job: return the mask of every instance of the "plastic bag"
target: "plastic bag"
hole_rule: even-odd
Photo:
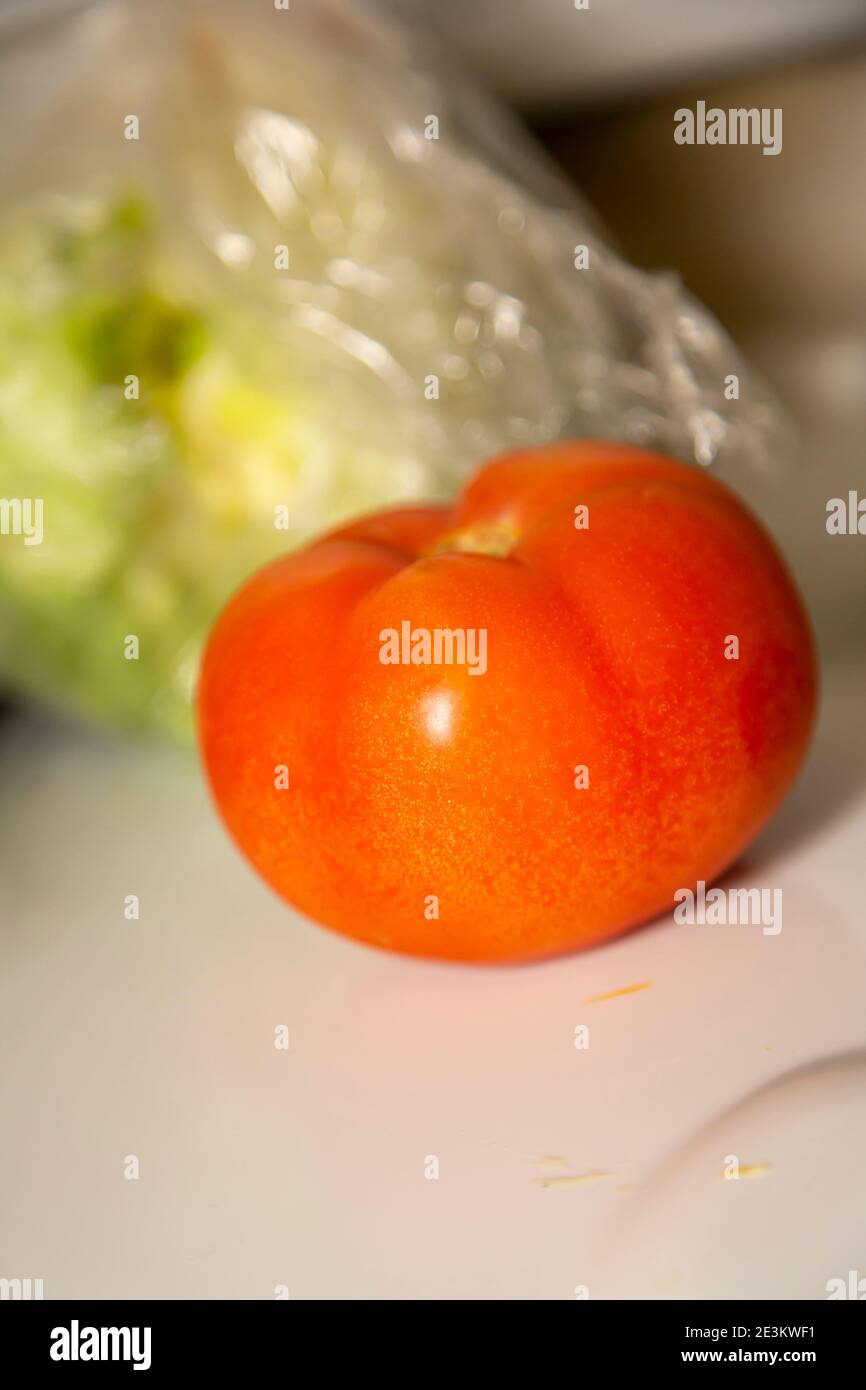
[[[31,11],[0,34],[3,146],[0,152],[0,498],[44,501],[41,544],[0,536],[0,675],[12,685],[109,722],[186,734],[200,649],[209,623],[233,587],[264,559],[353,514],[404,499],[447,497],[481,460],[498,451],[567,436],[613,437],[655,446],[736,478],[758,477],[778,453],[780,415],[713,320],[667,275],[650,277],[626,265],[605,245],[590,217],[513,121],[426,57],[424,38],[366,9],[329,0],[292,0],[289,10],[254,0],[150,0],[149,5],[106,1]],[[725,398],[734,377],[740,398]]]

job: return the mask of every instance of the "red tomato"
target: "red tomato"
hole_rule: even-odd
[[[817,694],[813,642],[800,599],[772,542],[732,492],[702,471],[633,447],[583,441],[500,457],[480,471],[451,510],[427,505],[370,516],[268,566],[243,586],[216,623],[205,658],[199,693],[203,756],[218,807],[239,845],[269,884],[308,916],[351,937],[403,952],[478,961],[526,958],[597,942],[672,908],[675,891],[720,876],[764,824],[792,782],[809,740]]]

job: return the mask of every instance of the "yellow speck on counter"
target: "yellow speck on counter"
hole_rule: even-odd
[[[752,1178],[764,1176],[773,1169],[773,1163],[756,1163],[758,1164],[740,1165],[736,1174],[728,1173],[723,1171],[721,1175],[722,1179],[729,1181],[739,1178]]]
[[[652,981],[645,981],[637,983],[604,993],[587,998],[584,1002],[588,1004],[603,1002],[612,999],[628,995],[645,990],[651,987]]]
[[[548,1155],[534,1161],[534,1166],[540,1169],[544,1169],[548,1170],[555,1169],[564,1169],[568,1167],[568,1161],[566,1157],[558,1155]]]
[[[533,1184],[545,1188],[559,1188],[580,1186],[610,1178],[615,1175],[609,1172],[594,1171],[579,1175],[566,1175],[548,1178],[541,1178],[533,1179]]]

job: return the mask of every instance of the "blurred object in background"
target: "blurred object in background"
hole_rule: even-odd
[[[573,110],[613,103],[625,104],[681,81],[704,80],[741,67],[784,62],[824,47],[845,44],[866,32],[866,8],[861,0],[542,0],[391,0],[403,13],[411,5],[490,89],[527,110]]]
[[[750,493],[765,478],[786,476],[781,415],[714,321],[681,293],[676,277],[641,275],[607,249],[577,198],[515,123],[457,80],[446,57],[441,81],[427,67],[428,41],[343,0],[294,0],[288,12],[250,0],[72,1],[13,9],[0,53],[3,205],[0,224],[0,496],[44,502],[44,540],[28,547],[6,536],[0,549],[0,673],[11,685],[102,719],[186,735],[201,643],[210,621],[235,584],[269,556],[354,513],[408,498],[447,496],[481,459],[497,451],[574,435],[623,438],[709,465]],[[736,372],[741,398],[728,399],[724,379]]]
[[[859,538],[828,536],[826,502],[856,489],[866,497],[866,184],[862,153],[866,139],[866,52],[861,48],[776,70],[678,89],[637,107],[545,123],[538,132],[605,217],[626,257],[645,267],[676,265],[689,289],[710,306],[786,402],[798,426],[796,481],[751,497],[786,548],[805,587],[826,656],[862,646],[866,629],[866,589]],[[782,108],[785,140],[779,157],[764,158],[756,148],[679,146],[672,139],[673,112],[702,100],[718,108]]]

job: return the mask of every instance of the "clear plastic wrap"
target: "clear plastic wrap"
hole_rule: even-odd
[[[783,434],[778,411],[713,319],[683,293],[674,275],[647,276],[624,263],[605,243],[588,212],[507,114],[492,107],[429,52],[423,36],[372,10],[337,0],[292,0],[288,10],[264,0],[96,0],[34,9],[0,33],[3,210],[0,225],[0,497],[44,499],[44,536],[39,547],[0,542],[0,675],[11,685],[125,725],[187,733],[190,694],[207,625],[232,588],[262,560],[353,514],[408,498],[447,497],[482,459],[498,451],[568,436],[621,438],[661,448],[746,485],[778,462]],[[124,659],[130,635],[138,637],[138,660]]]

